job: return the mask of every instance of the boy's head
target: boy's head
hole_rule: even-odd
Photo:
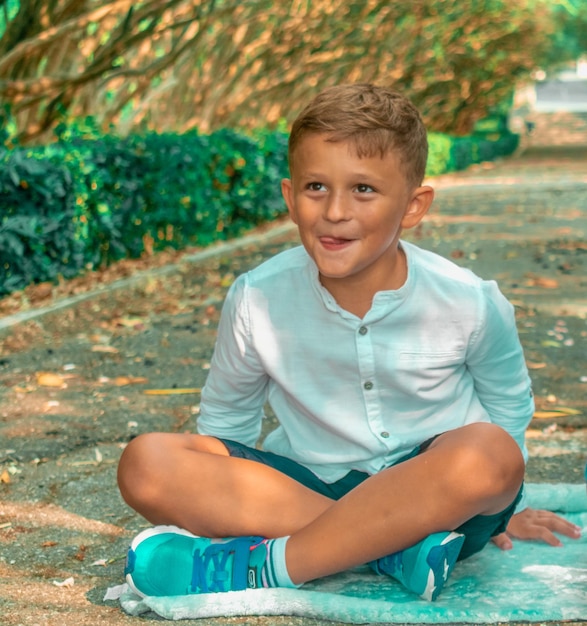
[[[409,184],[416,187],[422,183],[426,166],[428,147],[426,131],[418,110],[403,96],[387,88],[368,84],[350,84],[327,88],[312,100],[299,115],[293,123],[289,139],[288,157],[292,170],[296,148],[303,137],[311,133],[326,135],[331,142],[349,142],[359,158],[379,156],[383,157],[391,152],[397,154],[404,174]]]

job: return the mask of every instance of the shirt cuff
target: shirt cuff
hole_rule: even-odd
[[[527,508],[528,508],[529,504],[528,499],[525,488],[523,485],[521,494],[520,499],[515,508],[514,515],[521,512]]]

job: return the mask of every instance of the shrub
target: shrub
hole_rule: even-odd
[[[79,273],[83,265],[85,243],[79,235],[75,219],[75,210],[72,191],[73,185],[71,173],[66,166],[53,164],[45,160],[39,160],[34,153],[28,153],[22,150],[16,150],[5,154],[0,171],[0,205],[2,209],[0,224],[0,293],[7,293],[24,287],[30,283],[57,279],[59,275],[71,277]]]
[[[518,146],[519,136],[504,130],[499,122],[492,120],[483,125],[479,124],[479,128],[487,132],[479,131],[471,135],[460,137],[455,137],[438,133],[429,133],[429,155],[426,173],[429,177],[449,172],[462,170],[474,164],[486,161],[492,161],[500,157],[512,154]]]
[[[61,276],[68,278],[126,257],[136,257],[169,247],[182,248],[237,236],[245,230],[283,214],[285,209],[280,190],[280,179],[287,175],[287,133],[260,131],[252,138],[227,129],[203,136],[194,131],[182,135],[150,133],[121,138],[113,134],[103,134],[88,120],[82,120],[77,126],[59,129],[58,141],[32,150],[18,147],[0,152],[0,296],[36,282],[55,281]],[[427,175],[432,176],[464,168],[474,163],[511,153],[517,145],[517,136],[504,133],[492,126],[488,132],[460,138],[431,132]]]
[[[37,149],[16,148],[1,155],[0,194],[0,294],[5,294],[35,282],[67,278],[126,257],[135,257],[169,247],[182,248],[189,245],[206,245],[216,240],[235,236],[284,212],[279,182],[287,174],[286,153],[287,136],[282,133],[260,133],[255,140],[230,130],[222,130],[206,136],[193,132],[183,135],[150,133],[146,135],[121,138],[114,135],[100,135],[94,129],[81,125],[74,129],[60,129],[59,141]]]

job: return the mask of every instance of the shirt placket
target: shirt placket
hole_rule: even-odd
[[[392,444],[392,434],[384,427],[380,391],[377,386],[375,371],[375,359],[372,327],[362,322],[356,330],[356,344],[364,405],[370,430],[380,443],[383,449],[388,450]]]

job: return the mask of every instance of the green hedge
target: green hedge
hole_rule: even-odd
[[[0,295],[5,295],[33,283],[72,277],[123,258],[136,258],[146,252],[204,244],[237,236],[248,229],[285,213],[279,181],[287,174],[287,135],[282,132],[261,132],[253,139],[230,130],[221,130],[207,136],[192,132],[181,135],[152,133],[121,138],[112,134],[102,135],[92,127],[60,128],[60,140],[43,147],[6,149],[0,156]],[[471,164],[511,153],[517,145],[517,136],[497,133],[458,138],[431,133],[427,174],[431,176],[464,168]]]
[[[471,135],[462,137],[454,137],[438,133],[429,133],[429,157],[427,167],[427,176],[433,176],[465,169],[471,165],[487,161],[492,161],[498,158],[512,154],[518,146],[519,136],[511,133],[504,129],[497,129],[488,121],[483,127],[479,123],[479,128],[488,128],[487,132],[478,131]]]
[[[68,278],[123,258],[136,258],[145,252],[196,245],[207,245],[214,241],[237,236],[245,230],[272,219],[285,212],[280,190],[280,179],[287,175],[287,136],[282,133],[263,133],[252,139],[229,130],[222,130],[207,136],[193,132],[180,136],[173,134],[151,134],[122,139],[112,135],[89,139],[82,134],[64,135],[61,141],[36,149],[15,148],[0,155],[0,296],[34,283]]]

